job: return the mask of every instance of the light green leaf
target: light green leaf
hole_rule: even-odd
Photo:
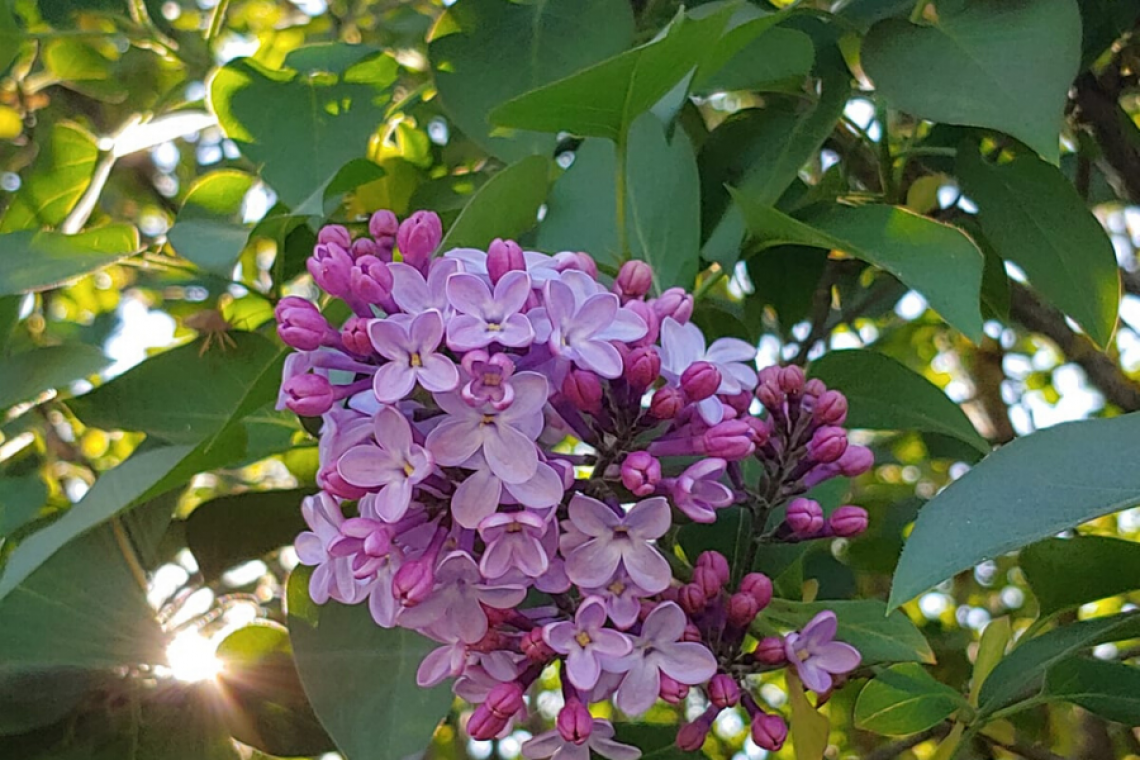
[[[193,554],[206,581],[213,582],[226,570],[240,563],[259,558],[269,552],[291,543],[297,534],[307,529],[300,510],[302,498],[313,493],[313,489],[250,492],[225,496],[208,501],[196,507],[187,519],[185,527],[187,545]]]
[[[825,610],[835,611],[838,623],[837,639],[855,646],[862,655],[864,664],[891,662],[913,662],[934,663],[934,654],[922,634],[903,613],[896,611],[888,615],[886,605],[878,600],[847,600],[806,603],[775,598],[757,619],[784,629],[800,629],[818,613]]]
[[[140,248],[138,230],[131,224],[113,223],[71,235],[56,232],[25,230],[0,234],[0,295],[5,295],[54,288],[80,276],[103,268],[137,252]]]
[[[1011,0],[1007,2],[967,2],[957,12],[941,12],[936,24],[922,27],[900,19],[889,19],[874,25],[862,43],[862,67],[875,84],[877,92],[895,108],[935,122],[996,129],[1017,138],[1055,165],[1059,159],[1059,137],[1068,90],[1079,68],[1081,49],[1081,21],[1075,0]]]
[[[503,134],[493,130],[486,116],[493,108],[519,95],[568,76],[595,63],[628,49],[635,28],[630,4],[608,0],[547,0],[511,3],[506,0],[464,0],[450,7],[439,24],[444,33],[431,40],[429,54],[443,106],[466,136],[497,157],[512,162],[532,154],[550,155],[555,145],[555,136],[530,132]]]
[[[0,3],[0,75],[6,74],[9,67],[19,54],[20,50],[20,44],[23,40],[23,36],[10,7],[9,3]]]
[[[1118,722],[1130,727],[1140,724],[1140,669],[1120,663],[1081,657],[1076,657],[1062,661],[1050,669],[1046,677],[1044,695],[1051,699],[1058,699],[1073,703],[1105,719]]]
[[[1010,616],[1005,616],[992,621],[985,627],[980,640],[972,673],[968,700],[971,706],[977,706],[981,690],[987,678],[1004,656],[1007,647],[1012,637],[1012,624]]]
[[[495,174],[470,199],[443,239],[440,248],[444,250],[457,247],[471,247],[485,249],[495,238],[516,239],[536,225],[538,212],[549,188],[550,160],[542,156],[529,156]]]
[[[18,403],[32,400],[49,389],[66,389],[71,383],[97,374],[112,363],[97,347],[77,343],[55,346],[46,346],[15,354],[5,359],[0,367],[0,410]]]
[[[977,343],[982,337],[980,295],[984,258],[972,240],[960,230],[897,207],[878,205],[851,207],[834,205],[801,221],[754,200],[744,193],[732,190],[733,198],[742,211],[750,232],[765,246],[789,243],[838,250],[888,271],[908,286],[921,293],[946,321]]]
[[[858,728],[884,735],[898,736],[921,732],[941,722],[967,703],[955,689],[936,681],[921,665],[914,663],[903,663],[892,666],[881,672],[862,689],[855,705],[854,720]]]
[[[1134,447],[1140,433],[1140,413],[1111,418],[1065,423],[1016,440],[998,449],[923,507],[905,546],[892,585],[890,604],[893,608],[962,570],[1099,516],[1140,503],[1140,470],[1134,466]]]
[[[1069,539],[1051,538],[1028,546],[1020,553],[1019,563],[1038,601],[1041,616],[1047,616],[1061,610],[1140,588],[1140,543],[1102,536],[1079,535]]]
[[[790,729],[795,760],[822,760],[829,744],[830,723],[829,718],[818,711],[808,700],[797,674],[788,669],[787,682],[791,712]]]
[[[0,539],[10,536],[34,518],[47,499],[48,493],[46,485],[38,473],[32,473],[24,476],[0,478]]]
[[[61,121],[52,125],[47,138],[40,148],[40,154],[30,173],[23,177],[21,187],[14,195],[0,222],[0,233],[59,225],[78,201],[89,184],[99,158],[95,137],[81,127],[71,122]]]
[[[309,700],[321,722],[348,760],[370,760],[374,758],[402,758],[425,750],[439,721],[447,714],[453,699],[447,683],[431,688],[420,688],[415,681],[416,671],[423,657],[438,645],[406,628],[383,629],[373,621],[366,605],[346,606],[333,601],[318,609],[308,598],[309,568],[298,568],[289,578],[289,627],[296,665]],[[316,626],[308,621],[318,615]],[[345,694],[354,694],[353,699],[345,700]]]
[[[971,144],[958,150],[957,170],[965,192],[978,206],[978,219],[985,236],[998,255],[1022,268],[1034,288],[1081,325],[1096,344],[1107,347],[1116,324],[1120,299],[1120,285],[1116,255],[1111,241],[1074,187],[1058,169],[1033,156],[1023,155],[1005,163],[989,164]]]
[[[962,409],[931,382],[891,357],[870,350],[845,350],[828,353],[810,365],[809,374],[824,381],[829,387],[841,389],[849,403],[847,427],[877,430],[917,430],[947,435],[962,441],[987,454],[991,447],[976,431]]]
[[[662,37],[565,78],[515,98],[494,109],[490,115],[491,122],[498,126],[547,132],[567,131],[583,136],[604,137],[616,141],[624,138],[634,120],[671,91],[700,61],[705,52],[714,45],[731,14],[731,9],[727,9],[696,21],[679,14]]]
[[[244,172],[231,169],[222,169],[199,177],[192,185],[175,222],[168,234],[169,241],[179,255],[193,262],[202,268],[228,278],[232,272],[236,261],[248,241],[251,229],[241,222],[242,202],[257,178]]]

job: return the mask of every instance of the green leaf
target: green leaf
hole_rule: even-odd
[[[810,374],[824,381],[829,387],[841,389],[850,404],[846,426],[875,430],[918,430],[952,436],[988,454],[991,447],[983,437],[979,435],[962,409],[931,382],[891,357],[871,350],[845,350],[828,353],[810,365]]]
[[[5,295],[54,288],[82,275],[101,269],[139,251],[140,245],[137,229],[131,224],[114,223],[70,235],[57,232],[25,230],[0,234],[0,295]]]
[[[89,185],[99,158],[95,137],[81,127],[71,122],[61,121],[52,125],[47,138],[40,148],[40,154],[30,173],[24,175],[20,188],[14,195],[0,223],[0,233],[58,225],[63,221]]]
[[[1140,543],[1102,536],[1079,535],[1069,539],[1050,538],[1027,547],[1020,553],[1019,563],[1038,601],[1042,617],[1089,602],[1140,588]]]
[[[1120,663],[1080,657],[1063,660],[1049,670],[1046,678],[1044,694],[1049,698],[1062,700],[1073,703],[1103,718],[1130,726],[1140,725],[1140,669]]]
[[[230,737],[224,720],[230,707],[221,701],[214,683],[206,682],[186,684],[175,683],[152,695],[142,703],[137,726],[137,739],[133,739],[120,757],[153,758],[165,760],[238,760],[240,756]]]
[[[412,631],[400,628],[382,629],[372,619],[366,605],[346,606],[332,601],[319,609],[319,618],[315,627],[307,621],[317,613],[307,595],[308,569],[298,568],[289,578],[289,627],[296,665],[309,700],[321,722],[348,760],[368,760],[372,758],[401,758],[425,750],[436,727],[451,707],[452,695],[447,683],[428,689],[417,686],[415,675],[421,659],[437,645]],[[302,601],[309,609],[299,608]]]
[[[205,581],[213,582],[226,570],[242,562],[258,558],[293,541],[297,534],[307,529],[300,510],[301,500],[314,492],[313,488],[290,490],[251,492],[220,497],[201,504],[187,517],[185,529],[187,545],[193,554]]]
[[[604,137],[616,141],[624,138],[634,120],[668,94],[700,61],[705,52],[715,44],[729,17],[730,8],[696,21],[679,14],[662,37],[565,78],[512,99],[491,111],[489,120],[498,126],[547,132],[567,131],[583,136]]]
[[[896,611],[888,615],[886,605],[878,600],[854,600],[805,603],[773,598],[769,606],[760,614],[759,620],[787,629],[800,629],[818,613],[825,610],[834,610],[838,621],[837,639],[848,643],[860,650],[864,665],[891,662],[913,662],[934,663],[934,655],[923,635],[903,613]]]
[[[935,497],[921,511],[902,554],[892,585],[890,604],[892,609],[945,579],[980,562],[1057,533],[1091,519],[1140,503],[1140,471],[1134,465],[1133,449],[1140,432],[1140,413],[1111,418],[1062,424],[1015,440],[997,450]]]
[[[749,231],[765,245],[798,244],[838,250],[884,269],[921,294],[945,320],[976,343],[982,338],[982,319],[980,311],[980,293],[984,260],[973,241],[959,229],[915,214],[902,208],[880,205],[853,207],[833,205],[828,210],[799,221],[769,206],[756,202],[745,193],[731,190],[734,199],[743,212]]]
[[[516,239],[536,225],[539,208],[545,199],[549,186],[550,160],[542,156],[529,156],[495,174],[471,198],[447,233],[441,245],[442,250],[457,247],[472,247],[485,249],[495,238]]]
[[[971,706],[977,706],[981,690],[986,680],[1004,656],[1007,647],[1012,637],[1012,623],[1009,615],[992,621],[984,629],[980,640],[972,673],[968,700]]]
[[[20,477],[10,477],[0,478],[0,539],[9,537],[34,518],[47,499],[48,493],[46,485],[38,472]]]
[[[718,551],[727,558],[730,566],[743,574],[743,565],[753,534],[752,516],[749,510],[742,507],[731,506],[718,511],[716,521],[710,524],[690,523],[683,526],[677,531],[677,540],[690,564],[694,564],[701,553],[707,551]]]
[[[809,313],[815,290],[823,274],[827,261],[827,252],[818,249],[802,246],[779,246],[765,249],[747,259],[747,272],[755,290],[753,294],[747,296],[744,307],[746,315],[756,315],[752,318],[758,323],[762,320],[762,309],[769,305],[776,313],[781,329],[786,333],[796,324],[804,320]]]
[[[941,722],[967,703],[955,689],[936,681],[920,664],[904,663],[892,666],[881,672],[862,689],[855,705],[854,718],[856,727],[884,735],[898,736],[921,732]]]
[[[252,175],[234,169],[222,169],[199,177],[192,185],[174,224],[168,234],[169,241],[178,254],[206,270],[228,278],[250,235],[250,228],[241,222],[242,201],[256,180]]]
[[[325,73],[341,76],[365,59],[379,52],[378,48],[369,45],[353,44],[338,42],[326,42],[306,45],[292,50],[285,56],[283,67],[310,75]]]
[[[23,40],[23,36],[10,7],[9,3],[0,3],[0,75],[6,74],[10,66],[20,53],[20,44]]]
[[[874,25],[862,43],[862,67],[874,83],[878,93],[896,108],[930,121],[996,129],[1019,139],[1054,165],[1059,159],[1059,136],[1068,89],[1077,73],[1081,51],[1081,21],[1075,0],[1015,0],[999,3],[968,1],[958,12],[942,11],[936,24],[921,27],[900,19],[889,19]]]
[[[104,678],[90,671],[72,668],[43,669],[6,672],[0,672],[0,736],[22,734],[57,722],[73,710]]]
[[[1045,674],[1053,665],[1082,651],[1103,643],[1140,637],[1140,613],[1127,613],[1078,622],[1058,628],[1028,640],[1024,640],[996,666],[982,687],[978,705],[984,714],[988,714],[1040,689]]]
[[[803,79],[810,72],[815,56],[814,46],[810,37],[801,31],[776,26],[788,16],[785,12],[760,17],[739,25],[725,33],[701,63],[693,82],[693,91],[701,94],[737,90],[763,90],[770,86],[786,85],[789,80]]]
[[[547,201],[547,211],[536,232],[536,248],[546,251],[580,250],[591,254],[598,263],[616,270],[623,261],[616,219],[616,174],[617,168],[616,149],[612,142],[597,137],[584,140],[574,154],[574,161],[554,182]],[[582,219],[590,219],[590,224],[582,225]]]
[[[353,75],[357,68],[350,68],[341,79],[331,75],[306,75],[291,70],[270,70],[250,59],[236,59],[217,71],[210,86],[210,103],[228,137],[237,142],[244,155],[260,167],[261,176],[272,186],[283,203],[300,213],[321,213],[322,191],[346,162],[364,156],[368,140],[383,120],[390,93],[386,88],[395,80],[396,64],[390,58],[378,59],[389,63],[367,77]],[[368,61],[356,66],[375,68]]]
[[[978,219],[986,238],[999,256],[1020,266],[1035,289],[1081,325],[1096,344],[1107,347],[1116,324],[1120,299],[1120,285],[1116,255],[1111,241],[1074,187],[1058,169],[1033,156],[1021,155],[1006,163],[988,163],[972,145],[958,149],[958,173],[966,194],[978,205]]]
[[[0,357],[5,357],[8,353],[8,349],[16,328],[20,321],[22,300],[24,296],[10,295],[0,297]]]
[[[64,345],[40,347],[13,355],[5,359],[0,369],[0,409],[33,399],[49,389],[66,389],[71,383],[97,374],[112,363],[97,347],[77,343]]]
[[[676,746],[677,725],[671,724],[641,723],[614,721],[614,739],[618,742],[636,747],[641,751],[641,760],[702,760],[705,756],[699,751],[684,751]]]
[[[798,760],[822,760],[829,744],[830,722],[828,717],[817,710],[808,700],[804,689],[797,674],[788,669],[787,682],[791,712],[790,727],[794,757]]]
[[[497,157],[511,163],[531,154],[550,155],[556,143],[554,135],[524,132],[508,134],[493,130],[486,116],[495,107],[526,92],[561,79],[629,48],[634,29],[631,5],[609,0],[548,0],[522,3],[503,0],[464,0],[450,7],[439,24],[446,36],[436,36],[429,45],[429,55],[443,106],[466,136]]]

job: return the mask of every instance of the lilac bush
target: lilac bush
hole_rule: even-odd
[[[742,704],[752,719],[752,737],[763,749],[778,749],[788,733],[784,719],[761,708],[750,694],[748,675],[790,666],[821,699],[861,661],[853,646],[836,641],[836,615],[823,611],[802,630],[758,640],[749,629],[773,596],[772,581],[751,568],[766,544],[855,535],[867,527],[866,511],[845,505],[828,516],[805,492],[830,477],[859,475],[872,465],[871,452],[846,438],[846,399],[793,366],[756,369],[756,348],[736,338],[709,341],[691,319],[694,297],[676,287],[651,298],[655,274],[645,261],[626,262],[608,287],[591,256],[570,251],[550,256],[498,239],[485,251],[462,247],[438,253],[443,228],[435,214],[420,211],[402,222],[385,210],[372,216],[368,235],[354,239],[344,226],[325,226],[307,268],[321,291],[346,303],[353,313],[338,330],[307,300],[288,296],[277,305],[278,335],[296,351],[286,363],[278,406],[321,421],[319,492],[301,506],[310,530],[297,538],[298,555],[313,571],[309,595],[318,603],[367,604],[377,626],[410,628],[440,644],[419,666],[417,681],[426,688],[453,677],[455,693],[475,706],[465,730],[476,740],[502,736],[527,710],[525,695],[546,667],[560,662],[564,703],[553,729],[523,745],[526,758],[587,757],[591,749],[612,760],[637,758],[639,750],[615,742],[612,724],[590,716],[588,705],[611,699],[627,717],[643,714],[659,699],[678,704],[694,688],[702,688],[710,706],[677,733],[681,748],[699,748],[719,711]],[[720,510],[735,506],[751,511],[756,531],[734,566],[716,550],[685,558],[676,545],[677,530],[687,523],[714,523]]]

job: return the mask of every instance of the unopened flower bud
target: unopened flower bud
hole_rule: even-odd
[[[770,418],[750,417],[745,418],[752,429],[753,437],[756,446],[761,447],[768,443],[770,439],[772,428]]]
[[[788,506],[786,514],[786,523],[796,536],[803,538],[810,538],[818,535],[823,528],[825,523],[824,513],[819,503],[810,499],[800,497],[793,500]]]
[[[720,551],[710,550],[701,553],[697,558],[695,565],[697,567],[709,567],[715,572],[717,577],[722,585],[727,583],[731,576],[731,569],[728,560]]]
[[[678,602],[683,611],[690,615],[696,615],[704,611],[707,605],[708,599],[702,586],[698,583],[689,583],[682,587],[680,591]]]
[[[727,420],[710,427],[701,438],[701,444],[702,452],[708,456],[720,458],[732,461],[743,459],[751,455],[755,449],[751,427],[745,420]]]
[[[767,410],[774,411],[782,408],[785,400],[785,396],[778,388],[766,383],[762,383],[757,386],[755,393],[756,397]]]
[[[583,252],[574,252],[566,251],[558,253],[554,256],[557,271],[561,272],[571,270],[581,271],[588,275],[593,279],[597,279],[598,272],[596,263],[592,257],[588,254]]]
[[[593,719],[586,706],[578,698],[570,698],[559,712],[556,723],[557,728],[564,741],[580,746],[588,740],[592,732],[593,724]]]
[[[522,638],[520,644],[523,653],[531,663],[547,663],[554,657],[555,653],[546,642],[543,636],[541,627],[535,627],[526,633]]]
[[[341,341],[348,350],[359,356],[370,356],[374,351],[367,331],[368,319],[352,316],[345,323],[341,331]]]
[[[343,297],[350,292],[350,275],[354,263],[347,249],[334,242],[320,243],[314,248],[313,254],[306,262],[306,267],[313,279],[320,288],[335,297]]]
[[[466,725],[467,734],[473,739],[480,741],[486,741],[490,740],[503,731],[507,724],[507,719],[503,719],[495,715],[485,703],[476,707]]]
[[[350,254],[354,260],[359,260],[361,257],[368,256],[381,259],[382,249],[373,239],[361,237],[354,241],[349,250]]]
[[[659,420],[673,419],[686,405],[681,390],[671,386],[665,386],[655,392],[650,403],[649,414]]]
[[[815,420],[824,425],[842,425],[846,418],[848,410],[848,404],[845,396],[840,392],[833,390],[826,390],[819,396],[814,405],[813,412]]]
[[[829,518],[828,523],[832,533],[838,537],[854,537],[864,532],[868,525],[868,515],[865,509],[855,506],[848,505],[837,508]]]
[[[334,462],[317,473],[317,483],[322,489],[332,495],[346,500],[355,501],[361,499],[367,494],[366,490],[348,483],[340,474]]]
[[[804,387],[805,377],[803,370],[799,367],[795,365],[790,365],[781,367],[778,378],[778,383],[781,391],[790,396],[797,397],[801,395]]]
[[[442,239],[442,225],[438,215],[429,211],[418,211],[401,223],[397,233],[397,243],[404,262],[423,270]]]
[[[751,735],[754,743],[762,749],[772,752],[780,750],[786,740],[788,732],[787,724],[779,715],[760,713],[753,718],[751,726]]]
[[[708,736],[712,722],[699,719],[684,725],[678,730],[676,737],[676,746],[683,751],[692,752],[700,750]]]
[[[684,631],[682,634],[681,641],[690,642],[695,642],[700,643],[703,639],[699,627],[690,621],[686,623]]]
[[[662,672],[660,675],[660,688],[659,695],[661,699],[670,704],[679,704],[687,697],[690,689],[688,685],[679,682]]]
[[[350,272],[350,287],[354,295],[362,301],[371,304],[379,304],[390,297],[393,283],[393,276],[385,263],[375,256],[361,256],[356,261]]]
[[[654,310],[647,302],[639,300],[627,301],[623,308],[636,314],[646,323],[647,331],[646,335],[630,344],[636,347],[652,346],[657,342],[660,332],[660,319]]]
[[[819,399],[827,390],[826,386],[822,381],[817,378],[811,378],[805,382],[803,391],[804,395]]]
[[[842,475],[848,477],[856,477],[870,470],[874,464],[874,455],[867,447],[856,445],[849,445],[844,453],[836,463]]]
[[[699,566],[694,569],[692,579],[693,584],[699,585],[708,599],[716,599],[724,586],[719,574],[715,569],[706,566],[704,567]]]
[[[507,720],[524,707],[523,693],[524,689],[517,681],[497,684],[489,693],[485,704],[495,717]]]
[[[735,394],[722,394],[721,397],[731,408],[735,410],[738,416],[748,414],[751,408],[753,397],[752,393],[748,391],[742,391]]]
[[[653,274],[652,267],[646,262],[639,260],[631,260],[623,264],[614,283],[614,292],[624,300],[641,298],[648,293],[653,283]]]
[[[737,593],[730,596],[726,610],[729,625],[738,628],[745,628],[749,626],[759,612],[759,606],[756,600],[750,593]]]
[[[694,305],[693,297],[682,288],[674,287],[666,290],[656,299],[651,302],[653,309],[661,322],[668,316],[682,324],[687,323],[692,316]]]
[[[808,446],[808,453],[816,462],[825,463],[837,462],[844,453],[848,446],[846,431],[842,428],[833,426],[824,426],[815,431]]]
[[[397,570],[393,578],[393,593],[404,607],[412,607],[424,601],[432,592],[435,580],[432,568],[425,562],[421,560],[414,560],[405,563]]]
[[[762,573],[753,572],[745,575],[741,580],[739,587],[739,591],[750,595],[757,601],[758,609],[762,610],[767,607],[773,597],[773,585],[768,576]]]
[[[661,361],[656,349],[651,346],[644,346],[633,349],[624,358],[624,378],[633,390],[639,393],[643,392],[655,382],[660,373]]]
[[[348,249],[352,243],[351,235],[348,229],[341,225],[327,225],[318,230],[317,239],[318,244],[325,244],[334,243],[342,248]]]
[[[319,348],[330,334],[331,329],[327,321],[319,311],[316,306],[306,299],[291,296],[281,299],[275,308],[275,314],[277,322],[277,333],[285,344],[300,350],[309,351]]]
[[[759,641],[757,648],[752,653],[753,658],[759,663],[770,666],[778,666],[786,663],[786,656],[784,643],[782,637],[765,637]]]
[[[565,377],[562,387],[562,393],[576,408],[594,415],[600,414],[602,406],[603,389],[599,377],[594,373],[587,370],[573,369]]]
[[[337,394],[328,379],[320,375],[310,374],[304,374],[292,377],[283,384],[282,391],[285,397],[285,404],[287,408],[302,417],[317,417],[329,411],[337,400]]]
[[[738,704],[741,694],[738,684],[734,678],[724,673],[719,673],[710,680],[707,689],[708,698],[713,705],[721,709],[732,707]]]
[[[487,264],[488,273],[493,283],[497,283],[508,271],[526,271],[526,264],[522,249],[515,241],[496,238],[490,245],[488,249]]]
[[[637,451],[628,455],[623,462],[621,468],[621,479],[624,486],[637,496],[646,496],[654,492],[657,483],[661,480],[662,472],[659,460],[645,451]]]
[[[389,239],[394,240],[398,233],[399,227],[399,222],[397,216],[390,210],[382,209],[373,213],[369,220],[369,233],[376,241],[382,245]]]
[[[721,376],[719,370],[709,362],[699,361],[690,365],[681,376],[681,387],[689,401],[695,403],[711,397],[715,393],[721,382]]]

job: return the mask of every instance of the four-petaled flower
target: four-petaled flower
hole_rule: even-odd
[[[573,527],[587,539],[568,552],[566,569],[571,581],[584,587],[599,587],[607,584],[621,565],[635,583],[649,593],[659,593],[669,586],[672,576],[668,562],[649,542],[662,536],[669,529],[671,520],[669,507],[664,497],[656,497],[640,501],[623,517],[601,502],[581,494],[575,494],[569,505],[568,514]]]
[[[534,339],[534,332],[530,322],[520,311],[526,303],[531,291],[531,280],[525,272],[512,271],[504,275],[495,286],[493,294],[484,281],[475,275],[461,273],[452,275],[447,282],[446,290],[450,303],[459,313],[448,322],[447,333],[448,344],[453,350],[466,351],[485,348],[494,343],[513,348],[527,347]]]
[[[459,383],[458,371],[451,359],[437,351],[444,334],[443,318],[438,311],[430,310],[418,314],[405,324],[390,320],[373,320],[368,327],[368,333],[373,346],[378,353],[389,361],[379,368],[374,376],[373,387],[376,398],[383,403],[394,404],[407,396],[417,383],[432,393],[452,391]]]
[[[734,492],[720,481],[726,472],[727,462],[722,459],[713,457],[700,460],[687,468],[683,473],[670,484],[670,492],[674,505],[686,515],[698,523],[713,523],[716,519],[716,510],[732,504],[734,500]]]
[[[549,624],[543,630],[544,638],[553,651],[566,655],[566,675],[575,687],[582,690],[590,690],[596,685],[601,674],[603,658],[620,658],[632,650],[631,640],[624,634],[604,627],[607,616],[604,601],[595,597],[587,597],[579,607],[573,622],[565,621]]]
[[[403,414],[391,407],[384,407],[374,417],[375,445],[362,445],[351,448],[340,457],[337,470],[345,481],[352,485],[367,489],[380,488],[373,503],[377,514],[385,522],[395,522],[404,516],[412,499],[413,487],[426,479],[433,471],[433,459],[430,452],[413,442],[411,427]]]
[[[721,381],[716,393],[731,395],[755,388],[757,384],[757,376],[754,366],[757,351],[756,347],[740,339],[727,337],[716,340],[707,349],[704,335],[696,325],[690,322],[682,324],[667,316],[661,323],[661,348],[662,374],[674,385],[679,384],[682,373],[696,362],[703,361],[712,364],[720,373]],[[723,419],[723,407],[715,395],[700,401],[697,405],[703,419],[710,424],[715,424]]]
[[[521,754],[529,760],[590,760],[590,750],[609,760],[638,760],[641,756],[641,749],[614,741],[615,729],[608,721],[601,719],[594,719],[591,731],[587,740],[579,744],[564,739],[557,728],[535,736],[522,745]]]
[[[487,546],[480,563],[480,571],[489,579],[500,578],[514,567],[528,577],[535,578],[547,571],[549,560],[541,541],[547,527],[547,521],[535,513],[524,510],[515,512],[491,514],[479,523],[479,532]]]
[[[801,631],[789,633],[784,639],[785,657],[796,670],[803,684],[809,689],[819,694],[829,692],[833,684],[833,675],[845,674],[855,669],[861,661],[861,655],[853,646],[834,640],[837,630],[837,618],[834,612],[825,609],[813,617]]]
[[[442,637],[454,637],[468,644],[478,642],[488,631],[488,621],[483,605],[497,609],[507,609],[517,606],[526,597],[526,590],[519,586],[494,586],[485,584],[473,559],[464,552],[453,552],[443,560],[435,574],[438,586],[426,601],[403,610],[399,618],[401,625],[417,628],[430,628]]]

